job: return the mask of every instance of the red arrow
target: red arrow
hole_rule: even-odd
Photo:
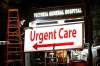
[[[42,47],[51,47],[60,46],[69,45],[73,45],[75,43],[73,42],[67,42],[63,43],[58,43],[48,44],[44,44],[40,45],[36,43],[36,44],[32,47],[36,49]]]

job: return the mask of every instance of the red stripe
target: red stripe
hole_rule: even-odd
[[[37,43],[37,48],[42,47],[47,47],[60,46],[69,45],[73,45],[75,43],[73,42],[67,42],[65,43],[58,43],[48,44],[38,45]]]

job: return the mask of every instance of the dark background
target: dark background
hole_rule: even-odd
[[[88,20],[87,22],[86,27],[87,31],[86,36],[88,36],[88,39],[90,39],[91,41],[92,37],[92,32],[93,34],[93,38],[98,35],[100,35],[100,0],[0,0],[0,41],[5,41],[6,39],[6,32],[7,32],[6,30],[7,26],[6,28],[7,22],[7,10],[10,8],[18,8],[19,10],[20,21],[21,19],[25,19],[27,20],[26,24],[28,24],[29,21],[33,20],[33,16],[32,12],[33,14],[33,9],[38,8],[52,7],[52,6],[56,7],[54,6],[70,5],[78,3],[79,4],[83,3],[86,4],[86,8],[88,12],[87,11],[87,15],[91,18],[88,24]],[[2,55],[3,57],[3,50],[2,48],[4,47],[0,46],[1,50],[0,49],[1,54],[0,59],[1,57],[0,61],[1,63],[3,62],[2,57],[3,59]],[[90,40],[86,41],[88,42]]]
[[[99,19],[100,15],[100,7],[98,6],[100,6],[99,2],[100,4],[99,0],[89,0],[91,1],[87,0],[0,0],[0,41],[2,41],[6,40],[6,29],[7,15],[7,10],[10,8],[18,8],[19,10],[19,15],[20,13],[19,17],[20,15],[20,21],[22,19],[26,19],[27,21],[28,22],[32,20],[33,20],[33,16],[32,12],[33,14],[33,9],[38,8],[42,8],[55,6],[66,5],[70,5],[78,3],[85,3],[86,5],[87,1],[89,1],[87,6],[85,7],[88,8],[90,14],[89,14],[91,17],[93,24],[93,30],[95,31],[95,35],[93,36],[98,35],[100,29],[99,25],[100,27],[99,23],[100,25],[100,17]],[[26,24],[28,24],[27,22]]]

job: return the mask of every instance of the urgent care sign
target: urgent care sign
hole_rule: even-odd
[[[25,31],[25,35],[24,50],[25,52],[34,51],[38,51],[51,50],[66,49],[81,48],[82,48],[83,40],[83,33],[84,35],[83,30],[82,26],[83,28],[83,23],[79,22],[81,23],[77,22],[79,23],[71,23],[60,25],[51,26],[39,27],[35,27],[32,29],[26,29]]]

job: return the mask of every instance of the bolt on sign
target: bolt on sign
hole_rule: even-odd
[[[79,23],[71,23],[59,25],[51,26],[39,27],[35,27],[32,29],[26,29],[25,31],[25,35],[24,50],[25,52],[34,51],[38,51],[51,50],[66,49],[81,48],[82,48],[83,40],[83,33],[84,35],[83,30],[83,23],[81,22],[77,22]]]

